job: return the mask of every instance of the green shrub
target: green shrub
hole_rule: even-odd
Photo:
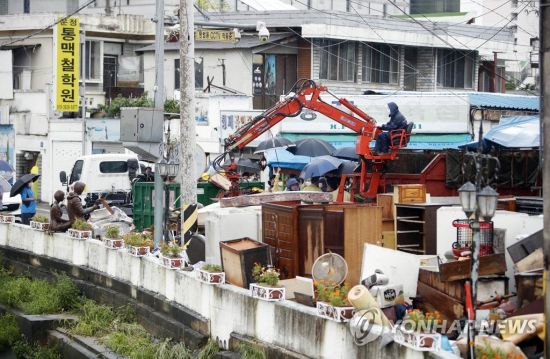
[[[12,349],[17,359],[60,359],[62,358],[59,352],[56,347],[43,347],[36,344],[32,344],[24,340],[20,340],[13,343]]]
[[[259,347],[255,345],[248,343],[242,343],[239,347],[239,353],[242,359],[264,359],[267,357],[266,356],[263,350]]]
[[[144,233],[130,232],[131,233],[127,233],[124,237],[124,241],[126,245],[131,246],[139,247],[146,246],[151,246],[153,245],[152,240],[149,234]]]
[[[161,252],[163,256],[168,257],[180,257],[182,249],[176,244],[162,244],[161,247]]]
[[[156,347],[155,358],[160,359],[189,359],[194,358],[191,351],[182,343],[175,343],[169,339],[166,339],[160,343]]]
[[[73,222],[72,227],[73,229],[81,231],[91,231],[92,229],[92,225],[88,223],[84,220],[80,219],[77,219]]]
[[[216,357],[216,354],[221,350],[215,340],[209,339],[207,343],[198,354],[198,359],[212,359]]]
[[[252,270],[252,275],[255,280],[259,283],[268,286],[273,287],[278,285],[279,279],[280,274],[278,270],[274,268],[270,267],[264,267],[259,263],[255,263]]]
[[[81,307],[78,309],[77,314],[79,315],[79,319],[74,326],[70,330],[75,334],[90,336],[102,336],[107,334],[111,329],[112,324],[116,317],[111,307],[100,305],[91,300],[85,300]]]
[[[0,352],[7,350],[15,342],[20,338],[20,332],[15,316],[12,314],[5,314],[0,316]]]
[[[49,218],[46,217],[41,215],[36,215],[31,218],[32,222],[33,221],[41,223],[49,223]]]
[[[111,225],[107,227],[105,231],[105,235],[107,238],[114,239],[118,239],[120,235],[120,230],[118,226],[114,225]]]
[[[212,264],[205,264],[200,268],[204,271],[211,273],[218,273],[222,272],[222,268],[220,265]]]

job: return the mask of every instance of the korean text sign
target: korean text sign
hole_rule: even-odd
[[[60,21],[57,25],[56,68],[57,66],[56,77],[56,110],[62,112],[78,112],[79,106],[79,67],[80,45],[79,33],[80,27],[78,18],[67,18]]]

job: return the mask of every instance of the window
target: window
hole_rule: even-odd
[[[98,41],[86,41],[85,53],[82,53],[83,49],[83,45],[81,45],[81,58],[83,54],[85,57],[84,61],[86,68],[85,74],[82,70],[83,64],[81,61],[81,72],[86,80],[101,80],[101,72],[100,68],[101,58],[101,43]]]
[[[128,165],[126,161],[107,161],[103,162],[100,162],[99,168],[101,173],[126,173],[128,170]]]
[[[410,14],[420,14],[435,13],[456,12],[460,12],[460,0],[410,0]]]
[[[437,52],[437,78],[438,86],[449,88],[472,88],[474,72],[474,56],[471,52],[467,52],[452,50],[439,49]]]
[[[8,0],[0,0],[0,15],[7,15],[8,13]]]
[[[363,46],[362,73],[362,80],[366,82],[380,83],[397,84],[399,80],[399,48],[396,46],[391,46],[383,44],[370,44]]]
[[[356,43],[347,41],[346,42],[330,40],[320,40],[320,63],[319,78],[322,79],[340,81],[356,81]]]
[[[203,79],[203,57],[195,58],[195,89],[202,89],[204,84]],[[176,58],[175,63],[175,78],[174,85],[175,83],[174,89],[180,89],[180,60]]]
[[[23,11],[25,14],[29,14],[30,12],[30,0],[24,0],[24,4],[23,7],[24,7]]]
[[[71,184],[75,182],[80,180],[81,175],[83,166],[83,160],[79,160],[75,162],[75,163],[70,176],[69,183]]]

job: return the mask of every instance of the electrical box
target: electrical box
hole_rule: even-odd
[[[161,143],[163,139],[163,126],[164,116],[163,112],[152,108],[123,108],[121,111],[121,133],[120,137],[122,142],[146,142]]]

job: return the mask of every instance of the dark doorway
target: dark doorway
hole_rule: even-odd
[[[117,85],[118,61],[118,56],[104,56],[103,77],[103,89],[109,99],[110,98],[114,89]]]
[[[278,101],[281,95],[288,93],[297,80],[297,59],[296,55],[286,55],[265,54],[261,55],[255,55],[253,67],[253,105],[254,109],[265,109],[270,107]]]
[[[405,47],[404,68],[404,89],[407,91],[416,91],[417,75],[417,58],[418,54],[416,48]]]

